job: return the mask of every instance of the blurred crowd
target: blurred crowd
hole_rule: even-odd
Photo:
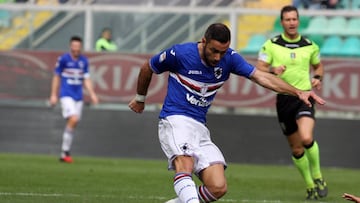
[[[293,0],[293,6],[298,7],[296,8],[313,9],[336,9],[341,0]]]

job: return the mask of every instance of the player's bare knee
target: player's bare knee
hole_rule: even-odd
[[[67,123],[68,127],[73,128],[75,128],[79,121],[79,117],[77,116],[70,116],[68,119]]]
[[[302,141],[304,146],[308,146],[309,145],[313,142],[313,138],[309,136],[310,137],[303,138]]]
[[[220,198],[226,194],[227,190],[227,185],[224,181],[224,183],[218,182],[220,183],[216,183],[210,186],[207,186],[208,190],[212,193],[212,195],[216,197],[217,199]]]
[[[295,156],[299,156],[303,154],[304,152],[304,147],[301,145],[296,145],[298,146],[293,146],[291,147],[292,151],[292,154]]]

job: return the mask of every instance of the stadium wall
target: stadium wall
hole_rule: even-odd
[[[85,107],[83,118],[76,132],[73,147],[73,153],[74,157],[81,155],[89,156],[139,158],[152,159],[166,159],[160,149],[157,133],[158,111],[147,111],[142,114],[136,114],[127,110],[112,110],[100,109]],[[228,162],[259,164],[278,164],[291,165],[290,151],[285,138],[280,132],[276,117],[272,116],[261,116],[218,114],[208,114],[208,124],[213,140],[222,150]],[[11,105],[0,105],[0,151],[15,153],[35,153],[59,155],[62,133],[65,123],[61,116],[60,108],[52,108]],[[319,143],[321,152],[321,161],[323,166],[339,167],[360,168],[360,163],[358,159],[360,138],[358,134],[358,120],[328,119],[318,119],[315,133],[315,137]]]

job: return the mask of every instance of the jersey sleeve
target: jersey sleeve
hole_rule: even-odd
[[[319,47],[315,44],[312,45],[314,49],[312,53],[310,61],[311,65],[314,65],[319,64],[321,59],[320,58],[320,51]]]
[[[83,59],[84,63],[84,70],[83,68],[84,73],[83,77],[86,78],[90,78],[89,65],[87,58],[84,57],[84,61]]]
[[[149,62],[151,69],[157,74],[164,73],[162,72],[170,71],[174,72],[177,66],[177,64],[176,47],[174,46],[170,48],[165,50],[165,51],[159,53],[152,57]]]
[[[271,64],[273,59],[271,51],[271,41],[269,40],[267,40],[263,45],[258,54],[258,60],[265,62],[269,64]]]
[[[234,51],[233,50],[231,55],[233,66],[232,73],[236,74],[237,75],[243,76],[247,78],[250,78],[255,71],[255,67],[247,62],[244,58]]]
[[[64,68],[64,62],[65,64],[64,59],[64,58],[65,57],[61,56],[60,57],[59,56],[55,66],[55,70],[54,72],[55,74],[60,76]]]

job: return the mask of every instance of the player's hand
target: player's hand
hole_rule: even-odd
[[[311,84],[312,82],[312,87],[318,89],[316,90],[320,90],[322,86],[322,83],[320,79],[312,78]]]
[[[360,203],[360,198],[350,194],[344,193],[342,197],[347,200],[352,201],[358,203]]]
[[[321,104],[319,105],[324,105],[326,103],[324,99],[323,99],[315,93],[312,91],[300,91],[298,94],[298,96],[304,103],[310,107],[312,106],[311,102],[309,100],[310,97],[314,99],[316,103]]]
[[[53,95],[51,97],[50,95],[49,102],[50,106],[52,107],[56,106],[56,105],[58,101],[58,97]]]
[[[282,73],[286,70],[286,66],[282,65],[277,67],[272,68],[272,72],[276,75],[279,75],[284,74]]]
[[[145,107],[145,103],[143,102],[136,101],[135,98],[131,100],[128,106],[129,106],[129,108],[133,111],[137,113],[142,113]]]
[[[97,105],[99,102],[99,100],[96,94],[92,94],[94,95],[91,95],[91,100],[93,105]]]

